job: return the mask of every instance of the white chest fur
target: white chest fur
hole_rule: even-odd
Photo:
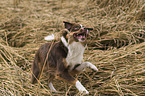
[[[71,43],[68,47],[68,54],[66,59],[67,63],[70,67],[70,70],[72,70],[76,64],[81,64],[81,63],[83,59],[83,55],[85,48],[80,42],[75,42]]]

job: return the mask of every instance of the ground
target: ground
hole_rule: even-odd
[[[31,84],[31,66],[33,62],[35,53],[42,44],[49,42],[44,40],[44,37],[52,33],[57,34],[59,39],[59,32],[63,30],[63,21],[75,22],[95,29],[89,34],[88,41],[88,46],[85,52],[84,57],[84,61],[88,61],[94,64],[99,69],[98,73],[90,69],[86,69],[86,71],[81,73],[78,77],[80,81],[90,93],[90,96],[130,96],[144,96],[145,94],[145,39],[145,0],[78,0],[13,0],[0,0],[1,7],[0,5],[0,77],[1,81],[0,86],[0,95],[6,96],[7,95],[31,95],[45,96],[54,95],[79,96],[81,95],[75,87],[71,85],[58,80],[53,81],[54,87],[60,92],[56,93],[51,92],[48,87],[47,82],[46,74],[43,74],[40,83],[35,84]]]

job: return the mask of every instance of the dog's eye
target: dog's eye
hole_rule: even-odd
[[[74,26],[73,31],[77,31],[81,28],[79,27],[75,27]]]

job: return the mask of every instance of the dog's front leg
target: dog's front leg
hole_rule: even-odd
[[[76,66],[76,70],[80,72],[81,71],[85,68],[88,67],[96,71],[98,71],[97,67],[91,63],[89,62],[84,62],[81,64],[77,67]]]
[[[56,78],[60,80],[67,81],[67,82],[72,84],[76,86],[76,87],[79,91],[80,92],[83,94],[89,94],[89,93],[85,88],[78,80],[71,76],[67,70],[64,70],[63,72],[56,75]]]

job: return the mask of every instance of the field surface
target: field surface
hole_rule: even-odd
[[[88,61],[94,64],[99,69],[98,73],[88,68],[77,77],[82,83],[89,92],[89,96],[145,96],[145,0],[0,0],[0,96],[67,96],[82,96],[74,86],[58,80],[53,81],[54,86],[58,91],[58,93],[51,92],[48,87],[46,74],[43,73],[40,82],[36,84],[31,84],[31,66],[33,62],[35,53],[42,44],[49,42],[44,40],[44,37],[50,34],[56,34],[64,29],[63,25],[63,21],[75,22],[95,29],[89,34],[88,41],[88,46],[85,52],[84,57],[84,61]],[[57,36],[59,37],[59,33]]]

